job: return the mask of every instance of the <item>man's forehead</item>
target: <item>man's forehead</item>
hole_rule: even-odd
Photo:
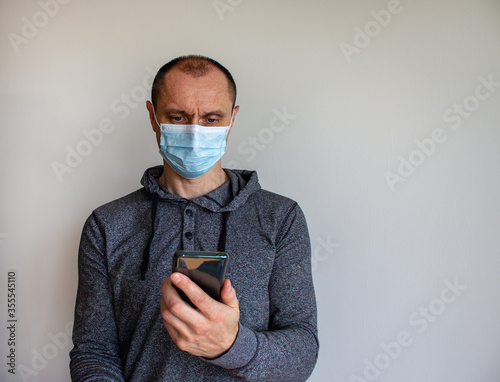
[[[203,76],[194,76],[177,68],[173,68],[166,75],[161,86],[159,103],[165,105],[175,103],[190,104],[194,103],[201,104],[205,104],[208,109],[213,108],[215,103],[219,104],[228,102],[231,103],[227,78],[222,72],[215,68],[212,69]]]
[[[165,76],[163,80],[162,87],[163,88],[186,86],[201,86],[209,84],[222,90],[228,91],[228,80],[220,70],[214,67],[211,67],[202,75],[195,73],[186,72],[177,67],[170,70]]]

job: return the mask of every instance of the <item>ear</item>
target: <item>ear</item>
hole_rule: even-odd
[[[155,115],[155,111],[152,103],[148,100],[147,102],[146,100],[146,107],[148,111],[149,115],[150,122],[154,131],[156,131],[156,127],[158,127],[156,121]]]
[[[234,124],[235,119],[240,107],[237,104],[233,110],[232,121],[229,127],[229,129],[228,133],[226,137],[226,142],[228,137],[231,131]]]
[[[153,105],[150,101],[146,101],[146,105],[149,115],[149,117],[152,128],[155,133],[158,145],[159,147],[160,143],[161,137],[161,132],[160,127],[157,122],[155,115],[155,110]]]

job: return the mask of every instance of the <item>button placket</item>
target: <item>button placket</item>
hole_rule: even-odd
[[[193,204],[189,204],[184,208],[183,219],[183,229],[182,234],[183,250],[194,250],[194,245],[195,211]]]

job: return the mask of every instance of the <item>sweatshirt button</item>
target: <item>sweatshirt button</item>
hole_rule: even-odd
[[[190,217],[194,214],[193,213],[191,209],[186,209],[185,212],[186,215]]]
[[[186,232],[184,236],[185,236],[186,239],[191,239],[193,235],[191,232]]]

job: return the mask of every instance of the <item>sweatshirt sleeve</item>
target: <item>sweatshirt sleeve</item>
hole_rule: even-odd
[[[84,226],[80,243],[78,261],[79,277],[74,319],[73,338],[74,347],[70,353],[70,368],[72,381],[109,381],[118,382],[123,380],[117,335],[113,304],[113,293],[107,269],[105,245],[105,238],[98,226],[94,212],[87,220]]]
[[[236,340],[231,349],[220,357],[207,361],[226,369],[229,373],[246,381],[305,381],[310,375],[316,363],[319,347],[316,303],[311,271],[311,252],[309,236],[304,214],[296,203],[284,220],[276,238],[276,257],[269,283],[270,311],[269,330],[262,332],[256,332],[240,324],[240,329]]]

